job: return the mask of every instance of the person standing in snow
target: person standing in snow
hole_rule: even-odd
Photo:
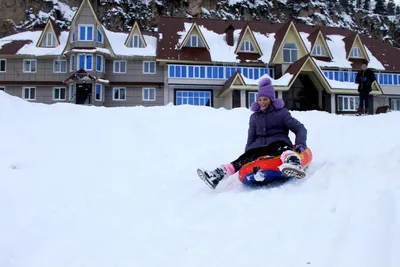
[[[369,68],[367,67],[367,63],[363,63],[361,66],[361,70],[357,73],[355,80],[355,83],[360,84],[358,85],[359,99],[359,106],[357,110],[357,113],[362,114],[368,114],[369,104],[369,95],[372,90],[372,84],[376,79],[374,72]]]
[[[203,180],[213,188],[215,188],[221,180],[232,175],[241,169],[242,166],[263,156],[280,156],[283,164],[279,167],[283,174],[289,173],[293,176],[294,172],[296,178],[304,178],[305,172],[301,165],[301,159],[295,151],[301,153],[306,150],[307,131],[304,125],[291,116],[290,112],[285,108],[283,100],[275,98],[275,91],[270,79],[267,77],[260,80],[257,101],[251,104],[252,115],[250,116],[247,142],[245,148],[245,153],[240,156],[235,160],[227,164],[224,164],[212,171],[198,169],[198,174]],[[296,134],[296,138],[294,147],[289,137],[289,130]]]

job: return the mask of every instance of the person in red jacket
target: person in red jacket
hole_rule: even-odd
[[[254,102],[251,106],[252,113],[249,122],[248,136],[244,153],[235,160],[227,164],[224,164],[212,171],[198,169],[198,174],[202,180],[206,182],[210,187],[215,188],[222,179],[232,175],[238,171],[246,164],[253,161],[262,156],[281,156],[282,164],[280,169],[284,175],[286,174],[295,175],[291,177],[302,178],[305,176],[305,172],[301,166],[301,162],[300,157],[293,151],[295,150],[300,153],[304,152],[307,147],[306,141],[307,139],[307,131],[303,124],[293,117],[290,113],[284,106],[283,100],[275,98],[275,91],[270,79],[267,77],[260,80],[257,102]],[[291,131],[296,135],[295,144],[293,145],[289,137],[289,131]]]
[[[361,69],[357,74],[355,79],[355,83],[360,84],[358,85],[359,99],[359,106],[356,113],[363,114],[361,113],[368,114],[369,104],[369,95],[372,90],[372,83],[377,80],[376,79],[374,72],[369,68],[365,62],[361,65]]]

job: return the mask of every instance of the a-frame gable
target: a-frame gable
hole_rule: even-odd
[[[36,47],[56,47],[61,44],[60,43],[58,36],[59,34],[59,29],[56,30],[54,25],[56,24],[54,23],[52,23],[52,19],[50,18],[49,18],[44,29],[43,30],[36,44]],[[54,40],[54,45],[50,46],[47,46],[42,44],[45,39],[47,43],[48,41],[47,36],[48,38],[48,33],[52,34],[52,39],[53,37],[52,43]]]
[[[318,32],[315,41],[312,45],[311,50],[310,52],[312,56],[323,57],[328,57],[333,60],[333,56],[326,41],[326,39],[321,30],[318,30]],[[326,54],[325,56],[321,55],[313,55],[313,51],[316,45],[321,45],[323,48]]]
[[[298,31],[293,22],[294,21],[290,21],[290,23],[280,43],[278,48],[275,52],[275,54],[271,56],[270,64],[271,63],[285,63],[287,62],[283,62],[283,50],[284,44],[288,42],[292,43],[296,43],[298,50],[298,59],[299,59],[308,54],[308,51],[306,46]]]
[[[125,41],[125,46],[130,47],[134,47],[129,45],[134,35],[138,35],[140,39],[139,45],[141,49],[147,47],[147,44],[145,40],[138,24],[137,21],[135,21],[129,34],[126,40]]]
[[[245,88],[246,86],[245,81],[244,81],[242,76],[239,71],[237,71],[233,74],[232,74],[230,78],[226,81],[221,90],[218,96],[218,97],[222,97],[226,95],[227,93],[231,91],[233,86],[237,87],[236,88],[241,87]]]
[[[285,74],[288,73],[292,75],[292,77],[288,85],[288,88],[290,88],[300,73],[303,71],[313,72],[320,83],[327,91],[330,94],[332,89],[327,79],[321,70],[310,55],[306,55],[294,63],[290,65],[288,69],[286,70]]]
[[[262,57],[262,52],[258,43],[256,39],[252,30],[251,30],[249,25],[247,23],[247,26],[243,29],[242,30],[239,36],[238,42],[237,46],[235,50],[235,54],[239,53],[237,52],[246,53],[257,53],[261,55]],[[252,51],[241,51],[242,44],[243,44],[245,40],[246,40],[250,41],[254,48],[254,52]]]
[[[369,63],[370,59],[365,48],[363,43],[362,43],[361,39],[357,33],[354,38],[349,50],[345,52],[347,52],[347,60],[351,59],[349,58],[358,59],[364,59],[368,61]],[[361,56],[359,57],[351,57],[352,49],[355,48],[359,48],[361,53]]]
[[[115,57],[115,54],[109,41],[106,33],[95,12],[92,5],[91,6],[90,0],[82,0],[81,4],[75,14],[72,20],[70,25],[71,25],[66,45],[63,50],[62,53],[63,54],[71,48],[71,31],[75,29],[77,20],[79,18],[80,14],[85,7],[86,4],[89,8],[94,18],[96,24],[96,28],[101,31],[103,35],[105,48],[109,49],[112,57]],[[95,36],[97,35],[94,32]]]
[[[189,40],[190,36],[194,34],[199,36],[199,37],[205,48],[209,51],[210,49],[204,37],[204,36],[196,23],[193,23],[191,27],[188,31],[180,45],[179,43],[178,49],[182,49],[182,47],[186,46],[186,45]]]

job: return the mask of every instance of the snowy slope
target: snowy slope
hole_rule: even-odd
[[[366,117],[339,116],[320,112],[291,112],[304,123],[309,131],[309,145],[315,154],[308,178],[271,189],[249,190],[240,185],[236,176],[221,183],[215,191],[210,190],[196,175],[196,167],[201,166],[210,168],[234,159],[243,151],[250,112],[246,109],[227,110],[187,106],[112,108],[86,107],[63,103],[52,105],[28,103],[0,92],[0,267],[40,267],[211,266],[257,266],[386,267],[400,266],[400,178],[400,140],[398,136],[400,128],[400,112]]]

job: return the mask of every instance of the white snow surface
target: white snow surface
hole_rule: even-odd
[[[196,167],[212,168],[235,159],[243,152],[251,112],[244,108],[229,110],[190,106],[180,106],[112,108],[80,106],[64,103],[50,105],[30,103],[0,91],[0,219],[0,267],[36,267],[55,266],[59,267],[162,266],[248,266],[381,267],[396,267],[400,265],[400,178],[400,141],[398,137],[400,112],[361,117],[336,115],[316,111],[291,113],[308,128],[308,144],[313,152],[314,158],[306,179],[293,181],[277,188],[249,189],[240,184],[236,174],[220,183],[216,190],[211,190],[197,177]]]

